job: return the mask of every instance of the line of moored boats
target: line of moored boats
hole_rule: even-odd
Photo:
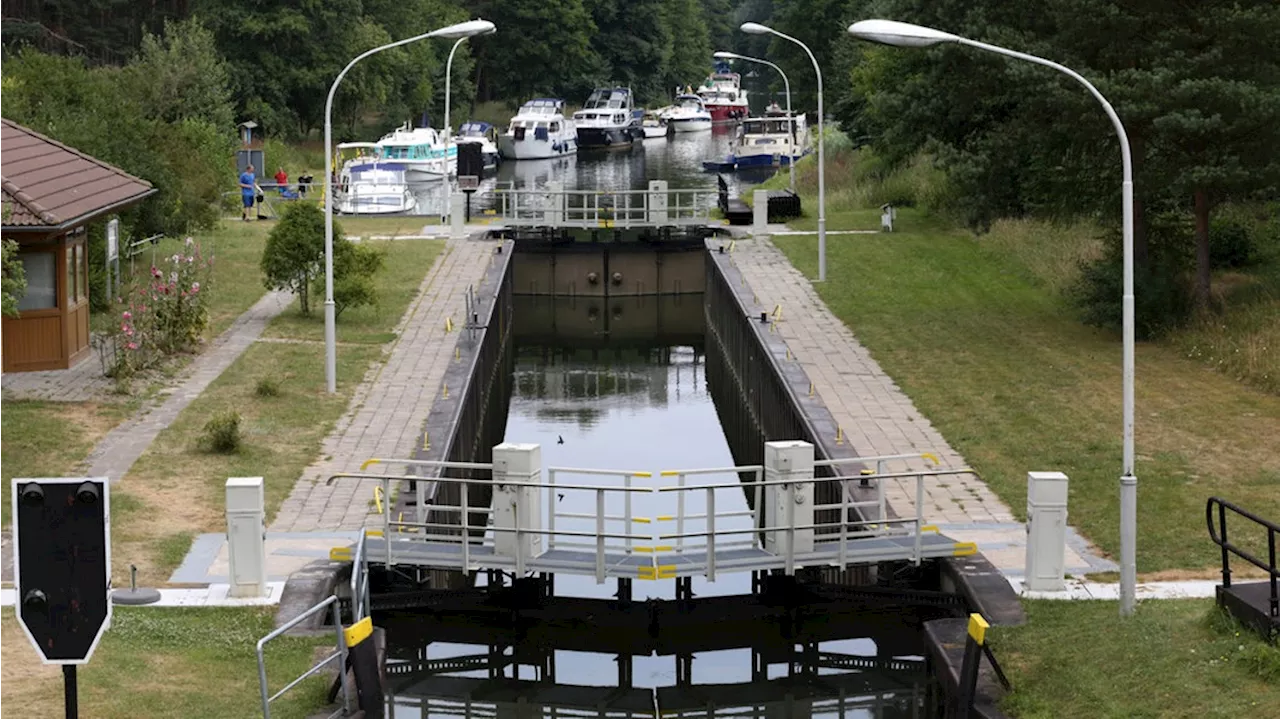
[[[473,144],[480,146],[462,150],[470,158],[479,157],[484,170],[494,169],[501,160],[530,160],[554,158],[596,148],[627,146],[640,141],[663,139],[674,133],[709,132],[715,125],[739,125],[728,158],[703,162],[705,170],[716,171],[787,165],[807,153],[810,141],[804,115],[791,116],[773,103],[762,117],[749,117],[747,97],[739,75],[720,65],[698,88],[677,89],[673,105],[650,111],[637,107],[631,89],[624,87],[596,88],[579,110],[567,115],[564,99],[540,98],[525,101],[502,134],[488,122],[476,121],[465,122],[451,139],[432,127],[401,126],[376,142],[353,142],[338,144],[337,211],[348,214],[412,212],[417,200],[409,185],[443,181],[457,174],[460,148]]]

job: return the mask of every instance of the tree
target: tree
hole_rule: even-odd
[[[19,317],[18,304],[25,294],[27,285],[24,266],[18,257],[18,246],[16,242],[7,239],[2,241],[2,281],[3,285],[0,289],[0,301],[2,301],[2,315],[9,317]]]
[[[213,34],[196,20],[189,19],[179,22],[165,21],[162,35],[144,34],[138,57],[126,66],[123,81],[148,117],[169,123],[200,121],[229,133],[235,124],[230,88],[230,72],[226,62],[218,53]]]
[[[313,281],[322,276],[325,257],[325,218],[322,210],[313,203],[291,203],[282,214],[278,223],[269,233],[260,264],[266,288],[274,290],[288,291],[298,296],[302,315],[309,315],[311,308],[309,290]],[[338,244],[348,242],[339,225],[335,222],[333,228],[336,258]]]
[[[670,34],[674,39],[672,55],[666,78],[666,87],[692,85],[696,87],[710,68],[713,52],[710,41],[708,27],[700,0],[666,0],[665,16]]]
[[[344,238],[341,242],[334,242],[334,290],[335,318],[340,317],[345,309],[368,305],[377,305],[377,298],[375,277],[385,264],[385,253],[369,245],[352,243]],[[314,290],[317,294],[324,293],[323,278],[316,278]]]
[[[641,103],[667,98],[671,92],[666,82],[669,77],[675,41],[667,15],[664,0],[601,0],[594,4],[593,17],[598,30],[592,41],[592,46],[602,59],[607,78],[610,82],[631,88]]]
[[[583,0],[484,0],[466,4],[477,16],[493,21],[498,29],[491,42],[478,43],[473,51],[477,59],[480,97],[487,100],[502,99],[519,103],[538,95],[572,96],[582,94],[593,81],[601,68],[600,59],[590,41],[598,28]]]

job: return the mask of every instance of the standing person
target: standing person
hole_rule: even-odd
[[[287,190],[288,180],[288,176],[283,167],[280,167],[274,177],[276,182],[278,191],[282,194],[286,188]]]
[[[249,209],[254,207],[255,202],[256,182],[253,165],[249,164],[239,178],[239,186],[241,190],[242,198],[242,220],[247,221]]]

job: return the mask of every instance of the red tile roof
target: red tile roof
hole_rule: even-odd
[[[4,211],[3,228],[7,230],[31,230],[75,227],[109,210],[122,208],[138,201],[155,192],[150,183],[6,119],[0,119],[0,159],[0,179]]]

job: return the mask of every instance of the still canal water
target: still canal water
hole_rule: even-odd
[[[660,476],[660,470],[729,467],[736,464],[722,426],[716,398],[707,382],[702,294],[616,299],[517,297],[514,383],[504,441],[541,444],[543,466],[646,471],[653,477],[635,479],[636,486],[671,485],[675,478]],[[794,704],[723,705],[709,711],[679,712],[684,717],[736,716],[769,719],[788,717],[924,717],[925,679],[908,677],[892,691],[851,696],[833,689],[827,697]],[[587,712],[519,703],[507,691],[491,688],[489,692],[460,696],[414,692],[404,686],[393,699],[395,717],[528,718],[558,716],[658,716],[659,707],[642,714],[609,710]],[[559,650],[554,652],[555,681],[563,686],[618,687],[618,671],[615,656]],[[752,651],[746,648],[695,654],[691,674],[693,685],[728,685],[752,683]],[[655,689],[677,685],[676,657],[670,656],[634,657],[632,687]],[[557,596],[612,597],[617,583],[596,584],[593,578],[559,575],[554,583]],[[694,579],[696,597],[750,594],[749,574],[722,574],[715,583]],[[853,638],[819,643],[818,651],[875,656],[873,641]],[[635,516],[674,514],[671,495],[655,494],[634,501]],[[634,581],[634,599],[674,598],[674,580]],[[747,510],[746,494],[737,488],[717,490],[717,517]],[[434,642],[425,650],[432,659],[483,654],[488,647]],[[593,499],[567,492],[558,511],[591,513]],[[557,479],[561,483],[621,485],[622,478],[578,475]],[[788,676],[786,664],[769,665],[768,679]],[[534,679],[532,667],[525,666],[518,677],[508,670],[508,678]],[[727,481],[729,474],[689,482],[695,484]],[[748,517],[728,517],[717,526],[747,522]],[[484,679],[484,670],[449,675]],[[577,528],[567,520],[556,527],[591,530],[590,521]],[[691,499],[686,511],[696,514],[704,509]],[[621,514],[621,506],[609,506],[609,514]],[[687,531],[697,531],[701,525],[690,521]],[[753,637],[743,637],[743,647],[749,647]]]
[[[616,149],[580,151],[576,154],[543,160],[511,160],[502,162],[495,171],[484,178],[472,199],[473,211],[495,206],[493,193],[498,187],[516,189],[545,189],[551,182],[560,183],[562,190],[647,190],[649,180],[666,180],[672,189],[715,189],[717,174],[703,171],[703,161],[724,160],[737,127],[717,127],[710,131],[676,134],[663,138],[638,141],[630,146]],[[444,184],[438,180],[412,185],[417,201],[413,214],[428,216],[441,213]],[[723,175],[732,193],[768,178],[773,170],[748,173],[727,173]]]

